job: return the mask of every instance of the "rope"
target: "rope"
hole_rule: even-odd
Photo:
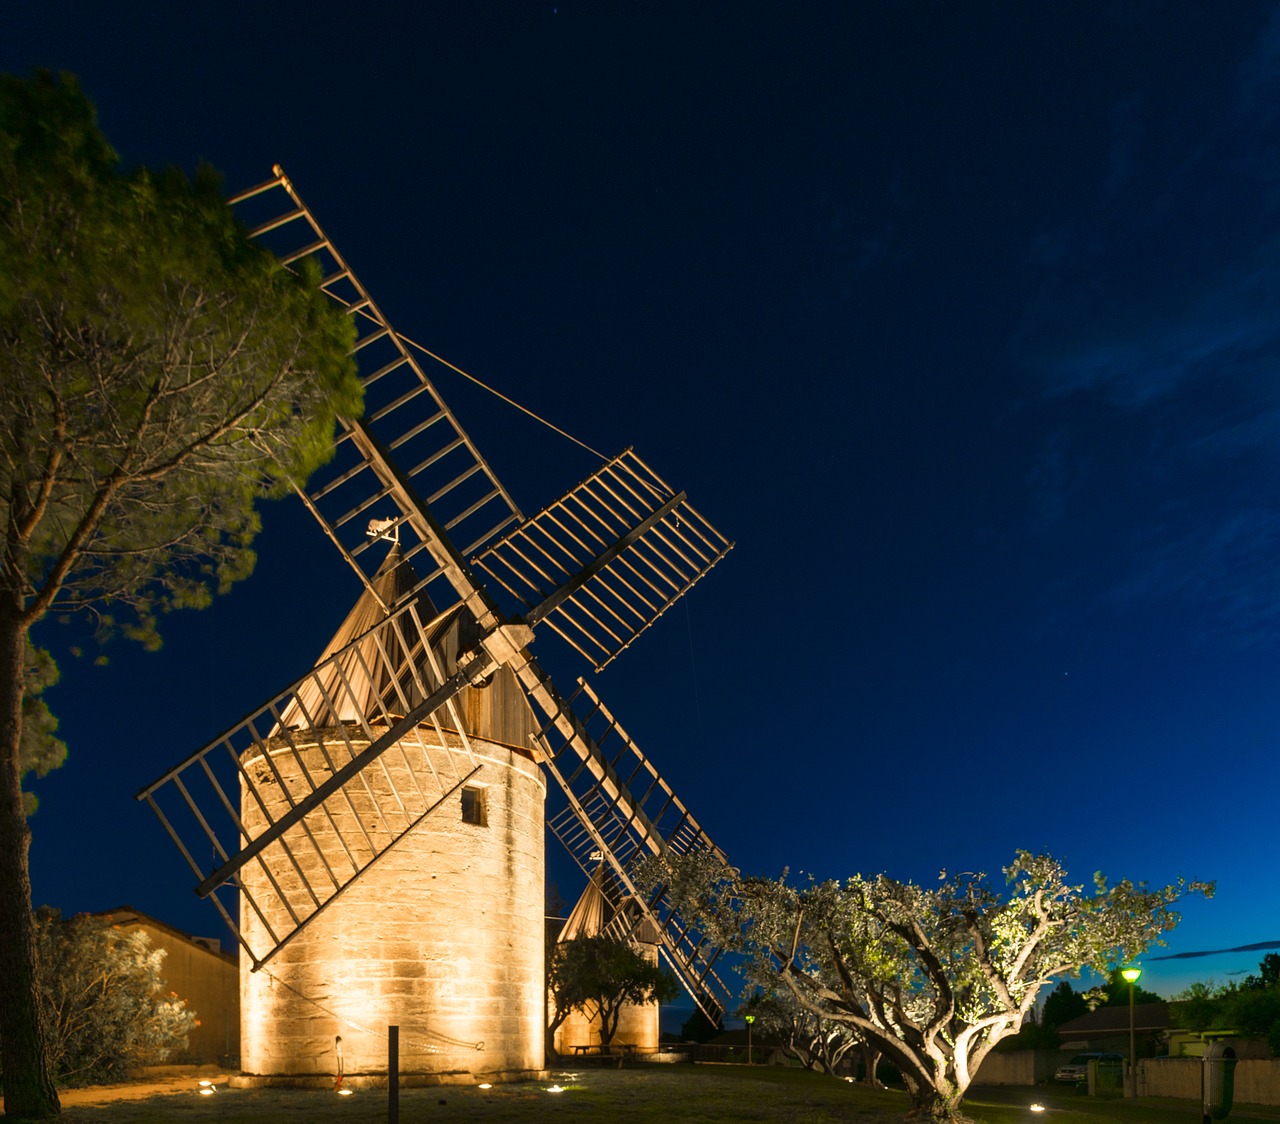
[[[690,656],[691,674],[695,707],[695,714],[699,736],[703,734],[699,691],[689,602],[691,598],[688,590],[683,598],[686,611],[686,619]]]
[[[602,460],[608,459],[605,455],[529,409],[450,362],[432,352],[424,346],[397,332],[396,336],[403,343],[410,346],[452,370],[476,385],[562,436],[586,450]]]
[[[459,1039],[428,1029],[424,1029],[419,1032],[446,1044],[442,1046],[404,1038],[403,1045],[407,1048],[430,1054],[446,1053],[449,1048],[480,1051],[484,1048],[484,1041],[474,1042]],[[277,976],[264,967],[259,969],[271,980],[345,1026],[372,1036],[380,1036],[383,1032],[363,1025],[327,1007],[304,993],[296,987]],[[343,1079],[341,1041],[340,1035],[336,1044],[339,1070],[338,1084]]]

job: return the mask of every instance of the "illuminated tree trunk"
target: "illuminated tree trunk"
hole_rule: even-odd
[[[973,1124],[971,1118],[962,1115],[960,1111],[961,1094],[957,1091],[919,1088],[913,1095],[913,1109],[907,1115],[905,1119],[913,1124]]]
[[[19,750],[21,738],[22,694],[26,633],[12,591],[0,598],[0,903],[0,962],[5,968],[0,974],[0,1066],[3,1072],[5,1117],[20,1120],[54,1119],[60,1112],[60,1103],[46,1064],[44,1036],[37,1001],[31,890],[28,863],[30,836],[21,789]]]

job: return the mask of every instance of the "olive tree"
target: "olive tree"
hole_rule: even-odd
[[[770,1038],[782,1043],[787,1053],[799,1061],[803,1067],[814,1072],[834,1075],[845,1056],[856,1047],[862,1047],[869,1083],[874,1084],[874,1059],[870,1057],[863,1041],[847,1023],[829,1019],[800,1004],[790,990],[785,987],[754,995],[737,1013],[754,1018],[754,1030],[761,1039]]]
[[[103,635],[118,631],[155,646],[159,615],[172,608],[200,606],[253,568],[252,540],[260,525],[255,502],[301,482],[329,454],[336,416],[359,414],[360,388],[350,359],[351,327],[320,291],[315,273],[294,274],[250,241],[225,204],[217,177],[205,168],[191,181],[178,172],[123,171],[74,80],[39,74],[30,79],[0,78],[0,412],[6,421],[0,436],[0,1043],[6,1113],[17,1118],[44,1119],[60,1111],[47,1067],[36,1005],[28,864],[29,833],[21,787],[24,770],[48,763],[47,751],[23,754],[23,724],[46,713],[30,703],[33,682],[28,647],[30,629],[51,611],[88,612]]]
[[[1154,890],[1127,880],[1111,885],[1098,873],[1091,892],[1068,882],[1062,864],[1049,856],[1020,852],[1005,870],[1003,888],[983,873],[941,874],[937,884],[927,887],[881,875],[798,885],[783,879],[746,878],[701,855],[651,866],[644,876],[648,886],[664,885],[680,912],[726,946],[744,953],[805,1009],[828,1020],[846,1024],[901,1071],[913,1105],[909,1120],[963,1122],[960,1103],[982,1060],[1001,1039],[1016,1033],[1044,987],[1085,967],[1101,972],[1138,954],[1178,923],[1173,905],[1188,892],[1212,893],[1212,884],[1181,882]]]

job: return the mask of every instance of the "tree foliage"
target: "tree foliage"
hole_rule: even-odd
[[[1063,979],[1045,1000],[1042,1021],[1045,1026],[1056,1028],[1073,1019],[1088,1014],[1090,1007],[1085,997],[1074,989],[1069,981]]]
[[[1250,974],[1244,981],[1243,987],[1254,990],[1264,990],[1274,988],[1280,988],[1280,954],[1274,953],[1267,953],[1259,964],[1259,971],[1257,975]]]
[[[680,1041],[705,1043],[724,1031],[723,1021],[719,1019],[713,1022],[700,1008],[696,1008],[681,1026],[680,1035]]]
[[[1224,986],[1216,986],[1212,981],[1195,983],[1177,997],[1170,1007],[1173,1025],[1198,1032],[1213,1031],[1229,1031],[1245,1037],[1263,1038],[1267,1040],[1274,1056],[1280,1057],[1280,955],[1272,953],[1263,958],[1257,975],[1250,974],[1240,985],[1232,982]]]
[[[349,354],[354,327],[318,289],[315,270],[294,274],[249,239],[224,202],[217,177],[205,167],[191,181],[179,172],[123,171],[74,80],[39,74],[32,79],[0,78],[0,408],[6,423],[0,430],[0,1035],[7,1114],[30,1119],[55,1116],[59,1105],[45,1065],[36,1009],[24,774],[49,767],[59,757],[50,714],[37,693],[50,682],[51,664],[30,655],[29,630],[52,610],[87,611],[103,636],[119,631],[155,647],[159,614],[174,608],[200,606],[253,568],[252,540],[260,525],[254,502],[300,483],[329,454],[336,416],[359,414],[361,389]]]
[[[1132,985],[1121,976],[1122,967],[1114,967],[1108,974],[1107,984],[1103,987],[1105,997],[1101,1005],[1109,1007],[1122,1006],[1127,1007],[1131,1000],[1130,988],[1132,988],[1132,1001],[1136,1004],[1163,1003],[1163,997],[1142,987],[1140,982],[1135,981]]]
[[[622,1008],[627,1005],[670,1001],[678,993],[678,984],[659,965],[652,963],[629,942],[603,935],[574,938],[557,944],[548,973],[553,1012],[549,1038],[570,1010],[579,1010],[589,1018],[598,1019],[601,1047],[608,1047],[616,1031]]]
[[[912,1119],[961,1121],[959,1103],[985,1055],[1002,1039],[1016,1032],[1046,985],[1086,966],[1101,972],[1138,954],[1178,922],[1172,906],[1187,892],[1212,893],[1212,885],[1179,883],[1154,890],[1126,880],[1112,885],[1096,874],[1092,894],[1068,882],[1061,864],[1049,856],[1020,852],[1006,869],[1003,889],[983,874],[941,875],[937,885],[929,888],[881,875],[797,886],[788,881],[740,877],[709,857],[697,856],[651,865],[645,879],[651,885],[664,884],[683,915],[696,919],[720,943],[743,952],[809,1011],[846,1025],[880,1049],[901,1072],[913,1102]]]
[[[173,1051],[183,1049],[197,1018],[176,995],[165,991],[159,972],[165,951],[151,948],[147,934],[140,930],[125,931],[100,918],[82,915],[63,922],[57,911],[42,909],[37,914],[37,954],[40,1006],[49,1037],[49,1060],[57,1083],[67,1086],[123,1080],[138,1065],[163,1063]]]
[[[252,568],[253,554],[246,549],[259,525],[253,501],[301,481],[328,456],[336,413],[359,413],[359,391],[350,361],[351,325],[316,289],[314,276],[300,279],[246,237],[224,201],[218,176],[204,166],[191,182],[178,171],[119,173],[115,154],[97,129],[91,107],[69,79],[59,84],[46,76],[28,82],[7,78],[0,90],[0,264],[0,404],[7,421],[0,450],[0,513],[5,531],[5,592],[23,599],[22,619],[29,626],[54,607],[92,610],[101,621],[154,644],[157,609],[201,604]]]
[[[55,685],[59,678],[59,670],[49,651],[35,647],[28,637],[23,675],[21,729],[19,749],[19,765],[20,783],[31,774],[42,777],[63,764],[67,755],[67,746],[56,735],[58,722],[42,696],[45,690]],[[28,816],[35,812],[38,802],[33,793],[23,792],[24,808]]]

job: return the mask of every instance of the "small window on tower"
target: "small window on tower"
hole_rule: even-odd
[[[484,826],[487,822],[486,811],[485,792],[483,788],[464,786],[461,793],[462,822]]]

